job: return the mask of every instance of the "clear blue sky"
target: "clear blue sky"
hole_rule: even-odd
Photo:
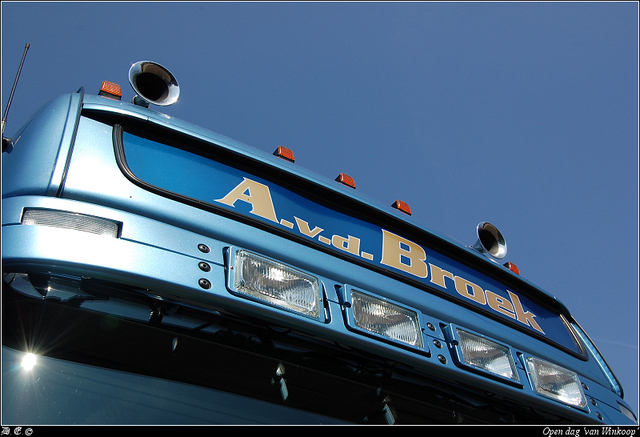
[[[389,205],[399,198],[409,203],[416,221],[468,245],[475,243],[475,224],[486,219],[499,227],[509,243],[507,259],[518,266],[523,276],[564,302],[598,345],[624,386],[629,403],[638,413],[638,6],[637,2],[345,3],[16,3],[2,2],[2,108],[3,112],[25,44],[31,44],[4,133],[12,135],[43,102],[84,85],[88,93],[97,93],[103,79],[121,83],[126,101],[134,95],[126,80],[129,66],[137,60],[155,60],[173,71],[181,85],[181,99],[166,112],[271,153],[280,144],[294,149],[297,164],[332,179],[342,171],[354,177],[358,190]]]

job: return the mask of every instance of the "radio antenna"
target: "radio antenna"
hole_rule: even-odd
[[[3,137],[2,139],[3,143],[3,151],[4,149],[5,142],[4,133],[8,113],[17,84],[23,65],[27,52],[31,44],[27,43],[25,47],[23,55],[20,64],[10,95],[2,120],[1,129],[1,133]]]

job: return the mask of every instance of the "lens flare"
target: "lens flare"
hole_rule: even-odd
[[[27,371],[28,371],[32,370],[36,363],[36,357],[37,356],[32,353],[27,353],[23,358],[21,364],[22,368]]]

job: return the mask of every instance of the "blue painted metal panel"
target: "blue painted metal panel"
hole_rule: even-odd
[[[60,188],[75,135],[75,130],[80,114],[82,95],[78,93],[58,97],[43,105],[18,132],[13,140],[13,148],[2,158],[2,198],[16,195],[37,194],[56,195]],[[29,177],[25,178],[26,173]]]

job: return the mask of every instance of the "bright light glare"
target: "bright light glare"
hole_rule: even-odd
[[[37,356],[32,353],[27,353],[23,358],[21,364],[22,368],[25,370],[30,371],[35,366],[36,362],[36,357]]]

